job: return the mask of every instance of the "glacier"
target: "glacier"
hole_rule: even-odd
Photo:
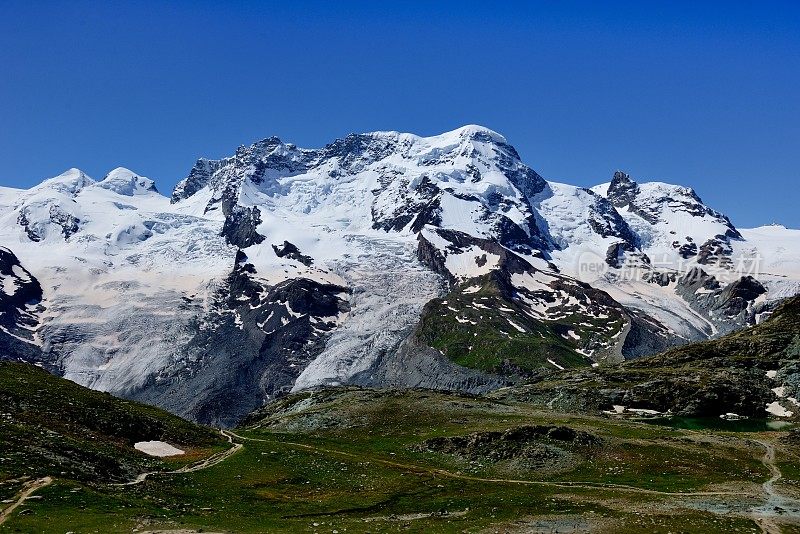
[[[154,181],[120,166],[98,181],[75,168],[27,190],[0,187],[0,246],[9,251],[6,268],[0,263],[0,358],[28,360],[81,384],[126,397],[148,401],[197,420],[229,426],[251,409],[287,392],[333,384],[442,388],[479,391],[501,386],[537,369],[606,364],[659,351],[673,344],[713,337],[762,319],[779,300],[800,292],[800,231],[776,226],[738,230],[729,218],[707,206],[691,188],[656,182],[638,183],[620,170],[609,182],[589,189],[547,180],[525,164],[503,136],[485,127],[471,125],[428,138],[400,132],[355,133],[317,149],[305,149],[272,137],[238,148],[232,156],[218,160],[200,159],[168,196],[160,194]],[[461,336],[484,324],[504,324],[503,337],[519,340],[547,339],[542,353],[523,366],[508,363],[480,369],[453,363],[470,359],[433,346],[422,324],[433,316]],[[36,283],[42,293],[33,300],[20,297]]]

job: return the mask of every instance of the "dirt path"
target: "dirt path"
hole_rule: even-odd
[[[466,475],[441,469],[369,457],[369,461],[420,473],[435,474],[450,478],[478,482],[518,484],[523,485],[566,488],[600,489],[610,489],[627,492],[667,496],[688,497],[729,496],[754,496],[751,492],[716,491],[694,492],[672,492],[655,490],[620,484],[593,482],[560,482],[497,478],[488,478]],[[368,459],[363,455],[300,443],[244,437],[232,432],[227,432],[232,436],[244,441],[252,441],[281,444],[313,451],[336,455],[364,461]]]
[[[20,494],[18,499],[0,512],[0,526],[10,517],[11,513],[25,501],[31,497],[36,491],[52,483],[53,479],[48,476],[34,481],[28,485]]]
[[[767,501],[761,506],[752,510],[751,514],[754,520],[764,534],[781,534],[781,528],[776,519],[780,515],[796,521],[800,520],[800,501],[781,494],[776,491],[774,486],[776,482],[782,478],[782,474],[775,461],[775,446],[770,442],[758,440],[753,440],[765,448],[765,453],[761,461],[769,470],[772,475],[770,479],[761,484]]]
[[[361,461],[369,461],[414,472],[476,482],[515,484],[549,487],[593,489],[606,489],[625,492],[675,497],[743,496],[751,497],[756,496],[751,492],[719,491],[673,492],[650,489],[620,484],[583,481],[568,482],[540,481],[517,479],[476,477],[439,468],[423,466],[379,458],[369,457],[359,454],[302,443],[245,437],[231,431],[219,430],[232,446],[224,451],[215,454],[200,462],[171,471],[157,471],[142,473],[132,481],[113,485],[118,486],[128,486],[143,483],[149,476],[156,475],[190,473],[210,468],[224,461],[243,448],[243,443],[238,443],[234,440],[282,444],[315,452],[349,458]],[[776,520],[779,514],[785,518],[800,520],[800,501],[780,494],[775,489],[774,485],[783,476],[775,461],[775,446],[770,442],[755,440],[766,450],[761,462],[769,469],[772,476],[762,486],[766,502],[761,506],[750,511],[750,516],[764,534],[781,534],[781,528]],[[45,477],[28,484],[20,494],[16,501],[0,512],[0,526],[6,521],[12,512],[37,491],[53,482],[52,477]]]
[[[171,471],[156,471],[146,472],[139,475],[133,480],[126,483],[110,484],[114,486],[127,486],[139,484],[143,482],[149,477],[155,475],[181,474],[194,472],[209,468],[222,462],[243,448],[243,444],[234,442],[234,434],[224,430],[220,430],[220,433],[227,438],[232,447],[211,456],[197,463],[193,464]]]

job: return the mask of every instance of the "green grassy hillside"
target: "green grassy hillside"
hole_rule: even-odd
[[[583,307],[551,305],[549,311],[553,316],[560,314],[560,319],[544,321],[534,319],[513,292],[503,274],[493,272],[464,282],[455,287],[444,297],[431,300],[425,307],[416,333],[423,343],[437,349],[459,365],[505,376],[533,376],[543,370],[553,370],[555,365],[565,368],[588,367],[592,361],[581,352],[598,350],[598,355],[608,350],[608,340],[623,329],[625,321],[620,309],[613,307],[608,296],[598,291],[579,285],[571,286],[554,282],[558,289],[580,301],[595,302],[604,305],[593,314]],[[584,294],[589,292],[593,301],[587,300]]]
[[[766,450],[749,434],[739,435],[683,431],[602,417],[561,414],[524,404],[420,390],[380,391],[345,388],[292,395],[266,407],[235,432],[242,449],[219,464],[195,472],[161,475],[134,486],[88,485],[60,479],[37,492],[41,499],[24,503],[28,513],[15,513],[0,532],[101,533],[144,531],[252,533],[277,532],[359,533],[396,532],[596,532],[615,533],[654,532],[757,532],[750,510],[765,501],[761,484],[770,478],[770,470],[761,462]],[[795,449],[780,442],[776,433],[757,437],[777,443],[781,468],[794,474]]]
[[[166,469],[175,464],[192,460],[226,446],[225,441],[217,431],[191,423],[157,408],[116,398],[108,394],[87,389],[67,380],[52,375],[32,365],[0,361],[0,481],[42,477],[47,475],[83,481],[126,481],[147,470]],[[176,460],[164,461],[146,455],[132,448],[135,442],[151,440],[165,441],[187,451]],[[15,483],[0,485],[5,495],[14,489]]]
[[[622,405],[690,416],[717,416],[730,412],[757,418],[767,417],[766,404],[777,401],[785,404],[795,417],[800,414],[800,408],[791,409],[792,402],[787,399],[800,396],[800,296],[785,301],[762,323],[717,339],[682,346],[657,355],[629,361],[617,366],[552,374],[545,380],[499,392],[495,396],[547,405],[564,410],[596,413],[613,405]],[[783,398],[776,397],[773,388],[784,387]]]
[[[167,471],[190,459],[159,461],[134,452],[132,442],[156,438],[196,452],[194,458],[223,448],[215,433],[151,408],[87,390],[33,368],[14,364],[0,365],[0,400],[4,405],[2,431],[3,506],[19,503],[24,477],[55,476],[52,484],[36,488],[34,498],[23,502],[0,522],[0,532],[82,533],[177,532],[261,533],[266,532],[596,532],[601,533],[674,532],[800,532],[800,441],[797,430],[712,429],[707,427],[685,430],[602,414],[597,407],[617,396],[643,404],[660,402],[719,409],[742,395],[744,405],[763,409],[760,388],[776,387],[776,380],[791,391],[795,380],[798,300],[788,301],[763,325],[712,342],[687,347],[611,369],[563,371],[545,382],[501,390],[487,397],[418,390],[377,390],[337,388],[292,394],[253,413],[231,436],[237,443],[235,454],[214,456],[217,461],[181,472]],[[165,471],[134,485],[109,484],[152,469]]]

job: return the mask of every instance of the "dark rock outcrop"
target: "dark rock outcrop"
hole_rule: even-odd
[[[551,409],[596,413],[601,410],[609,410],[614,405],[646,409],[693,417],[715,417],[730,412],[754,418],[766,418],[765,406],[778,398],[772,390],[776,382],[766,376],[766,371],[776,370],[778,380],[793,394],[800,385],[800,297],[794,297],[783,302],[768,319],[757,325],[714,340],[694,343],[671,349],[663,353],[626,362],[621,366],[565,372],[556,377],[506,389],[493,394],[498,397],[544,405]]]
[[[289,279],[274,286],[266,286],[258,279],[257,272],[240,250],[234,268],[217,294],[210,313],[196,329],[196,333],[185,348],[194,363],[178,375],[131,393],[130,397],[164,407],[173,412],[199,422],[221,426],[234,426],[245,416],[268,401],[287,393],[302,370],[323,350],[328,336],[335,326],[338,315],[349,310],[347,288],[303,278]],[[204,391],[202,396],[197,396],[196,391]]]
[[[706,316],[717,328],[722,334],[731,332],[750,324],[754,324],[756,314],[763,310],[754,307],[755,300],[767,291],[762,284],[750,276],[744,276],[724,286],[712,275],[707,273],[699,267],[695,267],[677,280],[676,292],[689,303],[692,308]]]
[[[225,209],[226,204],[223,204],[223,210],[226,215],[221,235],[225,237],[227,243],[242,248],[246,248],[264,241],[265,237],[257,232],[257,228],[261,221],[261,217],[260,210],[256,207],[244,207],[237,205],[233,205]]]
[[[43,292],[39,281],[21,265],[20,261],[12,251],[0,246],[0,328],[0,359],[22,360],[32,362],[41,361],[41,350],[34,340],[33,333],[39,322],[39,315],[45,309],[42,305]]]
[[[301,254],[301,253],[297,246],[285,240],[281,246],[272,245],[273,250],[277,256],[281,258],[285,257],[299,262],[307,266],[312,266],[313,260],[310,256]]]
[[[414,448],[419,451],[450,454],[476,461],[500,462],[517,461],[530,468],[547,468],[551,470],[558,469],[564,462],[574,462],[578,460],[577,452],[591,453],[593,449],[603,446],[604,439],[590,433],[565,426],[543,425],[532,425],[512,428],[502,431],[475,432],[466,436],[440,437],[431,438]]]

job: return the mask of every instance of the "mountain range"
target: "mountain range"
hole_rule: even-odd
[[[231,427],[268,401],[292,392],[328,385],[428,388],[482,393],[567,368],[611,366],[697,340],[712,339],[762,321],[784,299],[800,292],[800,231],[777,226],[743,229],[707,204],[689,187],[638,181],[619,170],[605,183],[587,189],[546,180],[524,162],[502,135],[477,125],[430,137],[394,132],[355,133],[319,149],[304,149],[272,137],[238,148],[232,156],[218,160],[200,159],[168,197],[159,193],[153,181],[121,167],[97,181],[75,168],[27,190],[0,187],[0,358],[30,362],[84,386],[156,405],[199,422]]]

